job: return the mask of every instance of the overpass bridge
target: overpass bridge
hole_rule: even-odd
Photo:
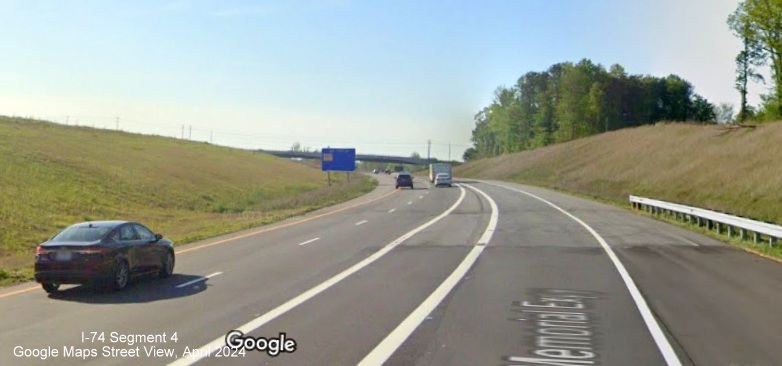
[[[361,154],[356,154],[356,160],[364,162],[375,162],[401,164],[422,165],[426,165],[439,162],[439,160],[433,158],[431,159],[383,155]],[[279,157],[290,158],[313,159],[321,160],[321,156],[320,152],[281,151],[277,150],[256,150],[256,152],[265,153]]]

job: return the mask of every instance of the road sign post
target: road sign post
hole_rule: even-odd
[[[350,181],[349,172],[355,171],[356,167],[356,155],[355,148],[323,148],[321,151],[321,163],[322,171],[327,171],[329,186],[331,185],[330,172],[333,171],[342,171],[347,172],[347,181]]]

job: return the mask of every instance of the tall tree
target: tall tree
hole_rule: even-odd
[[[748,84],[750,81],[759,82],[764,82],[763,77],[756,71],[756,67],[764,65],[767,58],[759,43],[747,36],[750,32],[751,23],[739,21],[747,16],[744,8],[740,7],[728,18],[729,26],[733,29],[736,36],[742,39],[743,45],[743,49],[736,57],[736,80],[735,87],[741,96],[740,109],[737,119],[740,123],[753,116],[753,110],[748,105],[747,99],[748,89]],[[743,32],[736,32],[739,28]]]
[[[661,89],[662,111],[661,119],[672,121],[685,121],[689,119],[691,101],[693,96],[693,88],[691,84],[685,80],[675,75],[670,75],[664,79],[664,89]]]
[[[608,131],[608,122],[605,113],[605,92],[601,82],[594,82],[591,87],[588,95],[587,114],[587,120],[592,126],[592,130],[606,132]],[[600,126],[604,126],[602,130]]]
[[[480,157],[480,154],[476,148],[472,147],[470,147],[464,151],[462,158],[465,162],[476,159]]]
[[[771,72],[773,79],[773,95],[767,99],[766,110],[775,118],[782,118],[782,0],[745,0],[740,3],[734,13],[729,16],[728,23],[733,32],[745,41],[745,45],[749,45],[751,50],[756,44],[763,52],[754,56],[750,53],[743,55],[751,60],[755,58],[760,58],[764,61],[770,59]]]
[[[473,130],[471,139],[476,149],[481,157],[488,157],[495,156],[496,137],[493,131],[489,130],[489,120],[491,117],[491,111],[489,107],[486,107],[474,116],[475,123],[475,127]]]
[[[716,123],[716,118],[715,107],[704,98],[699,95],[694,95],[692,102],[692,120],[703,123]]]

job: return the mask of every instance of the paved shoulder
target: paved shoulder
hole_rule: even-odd
[[[519,188],[547,199],[578,216],[604,237],[632,276],[658,320],[665,329],[683,363],[701,365],[778,365],[782,357],[782,314],[777,307],[782,301],[782,265],[751,254],[699,234],[618,208],[544,189],[506,183],[492,183]]]

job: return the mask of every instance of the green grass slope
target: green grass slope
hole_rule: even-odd
[[[632,194],[726,212],[766,221],[782,223],[782,123],[763,124],[755,128],[726,129],[720,126],[707,126],[676,123],[620,130],[525,152],[470,162],[455,169],[455,176],[505,180],[548,187],[627,204],[628,195]]]
[[[347,184],[341,174],[337,183],[328,188],[325,173],[299,163],[249,151],[155,136],[148,136],[82,127],[69,127],[46,122],[0,117],[0,284],[29,278],[34,247],[64,226],[85,220],[125,219],[143,222],[180,244],[275,221],[358,196],[371,190],[375,183],[367,177],[360,175]]]

